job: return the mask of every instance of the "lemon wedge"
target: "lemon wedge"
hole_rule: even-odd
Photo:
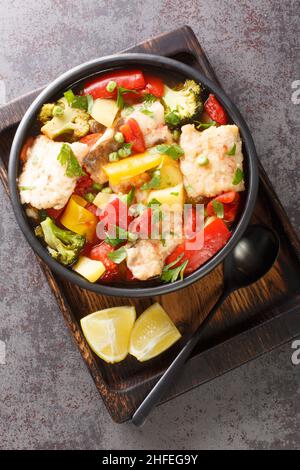
[[[129,350],[129,344],[130,336],[136,317],[136,312],[134,307],[126,306],[120,306],[101,310],[91,314],[81,319],[81,325],[83,333],[90,347],[94,352],[98,356],[108,363],[114,363],[122,361],[127,355]]]
[[[176,342],[181,336],[179,331],[159,303],[155,303],[143,312],[139,318],[136,321],[131,334],[129,350],[130,354],[136,357],[141,363],[158,355],[163,352]]]

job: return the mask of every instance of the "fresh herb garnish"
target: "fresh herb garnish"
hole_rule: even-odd
[[[19,190],[22,191],[32,190],[36,187],[32,186],[19,186]]]
[[[135,187],[132,187],[128,194],[122,194],[120,197],[120,198],[122,201],[123,202],[129,206],[132,204],[134,197],[135,191]]]
[[[127,253],[124,247],[122,247],[120,248],[107,254],[108,258],[114,262],[114,263],[119,264],[126,259],[127,255]]]
[[[184,272],[189,260],[185,260],[182,264],[175,268],[171,269],[174,265],[175,265],[183,258],[184,254],[183,252],[175,261],[169,264],[164,267],[161,276],[161,280],[167,282],[174,282],[178,279],[179,275],[182,281],[184,273]]]
[[[225,155],[232,156],[236,154],[236,144],[235,142],[233,146],[229,151],[225,152]]]
[[[153,118],[154,117],[154,113],[151,111],[147,109],[141,109],[141,111],[143,114]]]
[[[64,143],[63,145],[62,143],[61,149],[57,157],[57,159],[61,164],[61,165],[66,167],[66,173],[65,171],[66,176],[70,177],[83,176],[87,174],[82,170],[82,169],[75,155],[72,150],[72,149],[69,145]]]
[[[198,130],[202,129],[206,129],[216,125],[216,122],[214,121],[207,123],[202,123],[198,121],[194,121],[196,122],[196,127]]]
[[[146,105],[150,106],[152,104],[156,101],[157,101],[157,97],[156,97],[152,94],[150,93],[148,93],[144,95],[143,103]]]
[[[113,226],[111,227],[115,227],[115,235],[114,239],[110,234],[106,234],[106,239],[105,241],[109,244],[114,247],[118,245],[126,240],[130,241],[134,241],[137,239],[137,235],[122,228],[118,226]]]
[[[90,113],[93,105],[93,97],[90,95],[75,95],[71,89],[65,92],[64,95],[68,103],[71,107],[81,109],[85,111]]]
[[[162,154],[165,154],[169,156],[173,159],[176,160],[180,158],[184,153],[184,152],[180,146],[176,144],[170,144],[172,145],[164,144],[160,144],[155,147],[155,150]]]
[[[219,218],[223,218],[224,216],[224,208],[223,204],[219,201],[215,200],[213,200],[212,203],[213,208],[216,216]]]
[[[165,119],[166,123],[176,127],[177,126],[180,124],[180,118],[177,112],[175,111],[171,111],[173,112],[168,113],[165,115]]]
[[[124,103],[123,94],[130,93],[137,94],[137,91],[128,89],[120,86],[117,89],[117,105],[119,109],[123,109],[124,105]]]
[[[151,180],[149,182],[145,183],[141,186],[141,190],[146,190],[159,188],[161,179],[160,170],[158,169],[154,171],[153,171]]]
[[[124,115],[127,116],[131,114],[134,111],[134,107],[130,105],[126,105],[125,103],[123,110]]]
[[[171,192],[170,194],[174,196],[178,196],[179,194],[179,192]]]
[[[244,174],[242,170],[238,168],[237,169],[236,171],[233,179],[232,182],[233,185],[238,185],[244,178]]]
[[[149,201],[148,206],[148,207],[157,206],[161,206],[160,200],[159,202],[156,198],[153,198]]]

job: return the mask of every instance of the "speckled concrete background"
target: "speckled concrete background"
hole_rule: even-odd
[[[0,298],[0,339],[6,343],[6,365],[0,365],[0,448],[71,449],[111,449],[300,448],[300,368],[291,364],[291,344],[287,345],[262,358],[160,407],[153,414],[143,429],[137,430],[128,424],[116,425],[111,421],[83,362],[66,329],[56,303],[28,246],[16,225],[8,198],[0,186],[1,227]],[[298,1],[260,0],[233,1],[159,0],[112,0],[108,1],[30,0],[0,1],[0,92],[5,84],[7,101],[44,84],[65,70],[83,61],[122,49],[149,37],[185,24],[191,25],[203,45],[225,88],[245,115],[253,133],[259,154],[299,234],[300,228],[299,189],[300,105],[291,104],[292,82],[300,79],[300,22]]]

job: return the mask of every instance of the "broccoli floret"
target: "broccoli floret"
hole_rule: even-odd
[[[41,132],[49,138],[53,140],[62,135],[67,134],[71,140],[77,140],[82,137],[83,137],[89,133],[89,122],[90,117],[88,113],[81,109],[70,106],[65,98],[63,98],[58,101],[56,105],[53,105],[52,114],[52,118],[46,122],[44,126],[41,128]],[[58,109],[61,112],[53,112]],[[41,111],[42,112],[45,105],[44,105]]]
[[[35,230],[36,235],[44,238],[45,243],[47,244],[47,248],[51,256],[62,264],[66,266],[73,264],[77,259],[79,254],[85,243],[85,238],[82,236],[71,231],[62,229],[56,226],[53,220],[48,216]]]
[[[163,98],[163,102],[165,107],[165,120],[172,127],[180,126],[196,118],[203,110],[203,104],[201,96],[201,86],[192,80],[186,80],[182,86],[178,89],[172,89],[166,86],[165,87],[165,93]]]
[[[42,107],[39,114],[38,119],[44,124],[52,119],[53,115],[53,110],[55,106],[55,104],[53,103],[47,103],[42,106]]]

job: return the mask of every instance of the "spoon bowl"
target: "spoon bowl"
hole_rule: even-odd
[[[224,263],[224,291],[232,291],[249,285],[261,278],[268,272],[276,260],[279,252],[280,244],[277,234],[264,226],[258,225],[253,225],[248,228],[243,236],[227,258]]]

